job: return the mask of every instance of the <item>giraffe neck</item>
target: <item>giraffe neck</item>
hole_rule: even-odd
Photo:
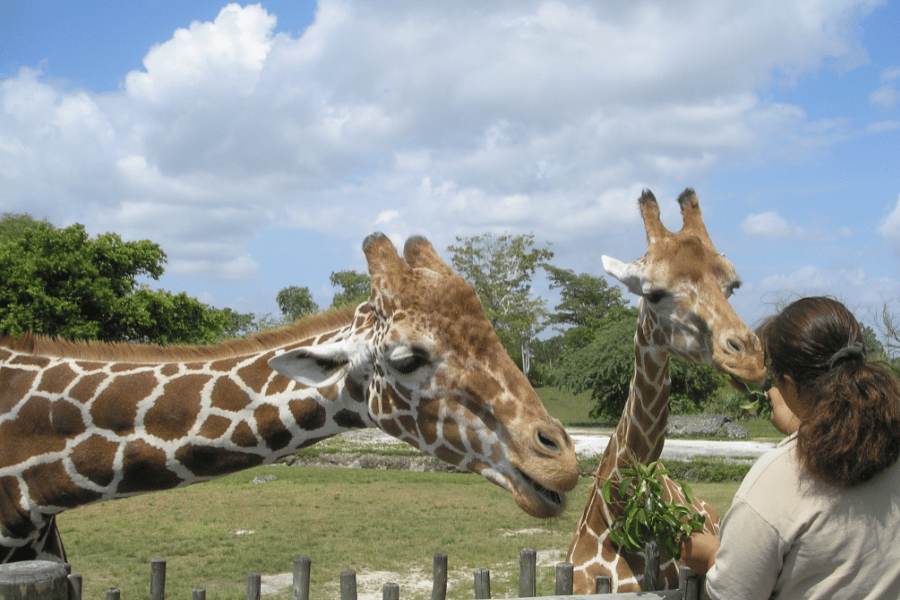
[[[652,340],[653,332],[646,311],[642,312],[634,339],[635,355],[634,374],[630,384],[628,397],[622,415],[604,454],[604,458],[597,472],[597,479],[605,480],[611,472],[635,459],[644,464],[657,460],[661,455],[669,411],[669,354],[663,347]]]
[[[146,360],[136,359],[123,361],[43,355],[0,346],[0,440],[0,494],[9,498],[22,518],[20,523],[4,522],[0,536],[4,546],[16,546],[15,539],[35,533],[33,526],[64,510],[89,503],[192,484],[274,460],[346,430],[373,425],[362,387],[340,379],[334,386],[320,390],[304,387],[276,374],[266,362],[283,348],[335,341],[365,334],[346,322],[329,330],[277,347],[210,359]]]

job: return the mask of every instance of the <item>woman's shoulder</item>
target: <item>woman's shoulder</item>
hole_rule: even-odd
[[[771,495],[773,490],[791,489],[796,488],[801,467],[797,451],[796,433],[785,439],[774,448],[761,456],[753,466],[743,480],[737,492],[735,497],[747,498],[756,491],[762,494]]]

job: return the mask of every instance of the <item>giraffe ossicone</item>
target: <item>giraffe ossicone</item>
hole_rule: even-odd
[[[579,475],[573,444],[558,421],[549,416],[524,375],[508,357],[483,312],[474,288],[451,270],[423,237],[409,238],[402,259],[387,236],[372,233],[363,244],[373,287],[369,300],[352,309],[315,316],[283,329],[215,346],[159,348],[133,345],[57,341],[34,335],[0,339],[0,563],[40,558],[66,560],[55,522],[56,514],[82,505],[192,484],[275,460],[341,432],[363,427],[376,427],[436,457],[481,475],[510,492],[523,511],[538,517],[553,517],[564,509],[566,492],[575,486]]]
[[[684,225],[678,233],[669,232],[662,223],[656,198],[646,189],[638,201],[647,237],[647,254],[630,264],[603,255],[604,269],[640,298],[638,319],[634,341],[636,363],[624,411],[597,468],[587,502],[566,556],[575,567],[574,588],[576,595],[593,593],[596,576],[611,577],[613,592],[640,592],[644,568],[644,554],[626,554],[609,539],[609,528],[622,509],[620,505],[607,505],[600,490],[605,481],[612,479],[614,489],[620,477],[619,469],[635,459],[646,465],[660,458],[669,411],[669,356],[677,356],[695,363],[710,364],[733,380],[760,381],[765,375],[763,350],[757,338],[738,317],[727,300],[741,283],[732,264],[716,251],[703,222],[696,193],[688,188],[678,198]],[[678,587],[677,565],[671,557],[661,557],[663,588]],[[706,530],[718,534],[718,517],[712,507],[697,499],[692,509],[707,516]],[[665,499],[687,503],[678,485],[665,477]]]

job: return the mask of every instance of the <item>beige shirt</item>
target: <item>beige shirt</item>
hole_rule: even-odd
[[[707,575],[707,593],[714,600],[767,599],[874,599],[897,600],[900,596],[900,461],[868,482],[849,488],[835,488],[813,479],[799,462],[793,435],[761,458],[744,479],[721,526],[722,544],[713,567]]]

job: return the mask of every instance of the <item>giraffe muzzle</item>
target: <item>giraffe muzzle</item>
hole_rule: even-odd
[[[542,426],[535,427],[530,437],[525,438],[520,451],[515,453],[513,472],[506,487],[512,492],[517,503],[528,514],[540,518],[547,518],[557,516],[566,508],[566,493],[576,486],[580,472],[571,439],[559,423],[547,423]]]

